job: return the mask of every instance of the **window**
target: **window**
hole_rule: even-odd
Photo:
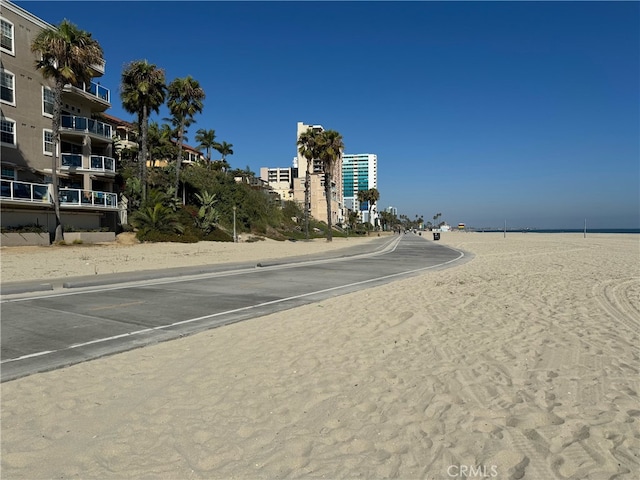
[[[51,117],[53,116],[54,104],[54,94],[52,90],[46,87],[43,87],[43,115]]]
[[[12,23],[4,19],[0,20],[1,27],[0,48],[7,53],[14,55],[14,28]]]
[[[46,155],[52,155],[53,153],[53,134],[51,130],[43,130],[43,153]]]
[[[1,169],[1,178],[11,180],[16,180],[15,169],[13,169],[15,168],[2,166]]]
[[[15,76],[10,72],[3,69],[0,73],[0,99],[4,102],[15,106]]]
[[[16,122],[12,120],[4,117],[0,121],[0,141],[4,144],[10,146],[16,146],[16,139],[15,128]]]

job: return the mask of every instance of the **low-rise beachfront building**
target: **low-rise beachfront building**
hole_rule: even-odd
[[[344,198],[344,204],[346,208],[353,211],[360,212],[362,221],[374,225],[379,213],[372,210],[370,215],[370,208],[369,202],[359,202],[358,197],[358,192],[376,188],[377,190],[377,155],[373,154],[343,154],[342,159],[342,171]]]
[[[31,43],[41,31],[55,27],[7,0],[0,0],[1,41],[0,50],[2,55],[0,104],[1,110],[0,138],[1,156],[1,183],[0,206],[2,227],[11,227],[35,224],[47,227],[51,233],[56,228],[51,193],[53,145],[52,126],[53,104],[53,81],[43,77],[35,67],[36,54],[31,51]],[[59,179],[59,191],[63,224],[89,229],[106,227],[115,230],[118,216],[118,197],[113,191],[116,167],[113,151],[112,126],[99,118],[111,105],[111,91],[97,80],[87,83],[64,86],[60,130],[61,135],[59,163],[56,167]],[[104,75],[105,62],[91,67],[95,79]]]
[[[110,125],[112,128],[114,144],[113,146],[114,152],[117,155],[125,151],[129,151],[133,153],[137,152],[139,148],[138,142],[139,140],[138,128],[135,124],[103,112],[100,116],[101,120]]]
[[[181,164],[182,166],[191,165],[197,163],[205,163],[205,158],[202,152],[196,148],[183,143],[182,148],[182,159]],[[151,159],[147,160],[147,167],[166,167],[175,162],[175,160],[167,159]],[[174,145],[178,143],[173,140],[171,140]]]
[[[133,123],[105,113],[101,113],[100,119],[111,126],[114,134],[114,150],[117,154],[126,150],[137,152],[139,147],[139,138],[137,126]],[[182,150],[182,166],[205,162],[205,158],[203,154],[199,149],[183,143]],[[173,160],[164,158],[160,159],[154,158],[147,159],[147,167],[167,167]],[[178,145],[176,141],[172,139],[171,141],[174,145]]]
[[[278,195],[281,201],[294,201],[294,189],[293,180],[297,177],[298,173],[296,169],[292,167],[282,168],[277,168],[261,167],[260,172],[260,179],[268,184],[274,193]]]

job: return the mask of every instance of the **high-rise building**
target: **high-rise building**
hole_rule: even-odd
[[[53,144],[52,122],[53,110],[53,80],[45,79],[35,67],[37,56],[31,50],[31,43],[42,30],[56,28],[7,0],[0,0],[2,10],[0,14],[1,34],[0,51],[2,55],[0,108],[1,186],[0,203],[2,227],[36,224],[55,229],[51,191]],[[112,126],[100,117],[111,105],[111,91],[97,81],[64,86],[60,124],[59,162],[56,166],[63,224],[84,228],[116,227],[118,199],[113,190],[116,168],[113,152]],[[98,78],[104,74],[105,62],[91,66],[93,77]]]
[[[373,188],[377,188],[377,155],[373,154],[344,154],[342,158],[342,170],[344,202],[345,208],[354,211],[360,212],[361,216],[363,222],[373,224],[378,215],[376,211],[371,211],[371,218],[369,218],[370,210],[369,202],[358,202],[358,192],[368,190]]]

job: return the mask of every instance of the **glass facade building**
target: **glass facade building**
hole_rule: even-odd
[[[342,172],[344,203],[346,208],[355,211],[361,211],[363,216],[363,220],[372,223],[372,219],[365,218],[369,212],[369,207],[368,202],[359,203],[357,198],[359,191],[364,191],[373,188],[377,188],[377,155],[373,154],[344,154],[342,162]]]

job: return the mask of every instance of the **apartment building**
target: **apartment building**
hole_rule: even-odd
[[[128,150],[136,153],[139,147],[138,142],[139,139],[137,126],[133,123],[105,113],[100,114],[101,120],[110,125],[112,129],[114,142],[113,149],[115,154],[117,154],[124,150]]]
[[[272,191],[279,197],[281,201],[294,201],[294,188],[293,181],[298,175],[297,169],[292,167],[284,168],[277,168],[261,167],[260,172],[260,179],[268,184]]]
[[[100,113],[100,119],[111,126],[113,132],[114,146],[113,148],[116,155],[126,149],[137,152],[138,148],[138,127],[133,123],[105,113]],[[183,143],[182,154],[182,166],[197,163],[204,163],[205,159],[204,155],[199,149]],[[166,159],[156,159],[152,158],[147,161],[147,167],[165,167],[169,165],[172,160]],[[170,140],[175,144],[178,143],[174,140]]]
[[[181,164],[182,166],[191,165],[197,163],[206,163],[205,158],[201,151],[194,147],[184,144],[182,146],[182,159]],[[176,164],[176,160],[166,159],[153,159],[147,160],[147,167],[168,167],[172,162]],[[178,144],[173,140],[171,140],[173,144]]]
[[[1,85],[0,106],[1,188],[0,201],[2,227],[36,224],[48,226],[51,232],[55,227],[51,197],[51,184],[53,149],[52,121],[53,109],[53,82],[44,78],[35,68],[36,54],[31,52],[31,44],[40,31],[54,27],[20,7],[6,0],[0,0],[2,9],[0,14],[1,32],[0,52],[2,56],[0,72]],[[111,106],[111,91],[97,80],[104,74],[105,62],[91,67],[95,79],[88,84],[68,85],[64,87],[62,107],[60,154],[57,169],[59,177],[59,189],[63,224],[81,228],[117,227],[118,197],[113,191],[116,168],[113,149],[113,126],[101,120],[99,116]]]
[[[310,196],[310,212],[311,216],[319,220],[326,220],[327,216],[327,200],[325,197],[324,174],[322,163],[314,159],[311,171]],[[329,200],[331,202],[332,222],[335,225],[343,223],[345,218],[343,202],[342,179],[342,159],[338,159],[334,167],[332,174],[331,197]],[[307,160],[299,154],[296,146],[297,155],[294,159],[294,163],[293,167],[297,170],[298,174],[293,180],[293,192],[294,200],[304,205],[305,197],[305,190],[304,185],[307,167]],[[297,122],[297,130],[296,145],[302,133],[306,132],[310,128],[320,132],[325,129],[320,125],[308,125],[301,122]]]
[[[370,207],[367,202],[358,202],[358,192],[374,188],[377,188],[377,155],[373,154],[344,154],[342,161],[342,169],[344,200],[345,207],[350,210],[360,212],[362,221],[374,225],[379,213],[371,211],[371,218],[369,218]]]

